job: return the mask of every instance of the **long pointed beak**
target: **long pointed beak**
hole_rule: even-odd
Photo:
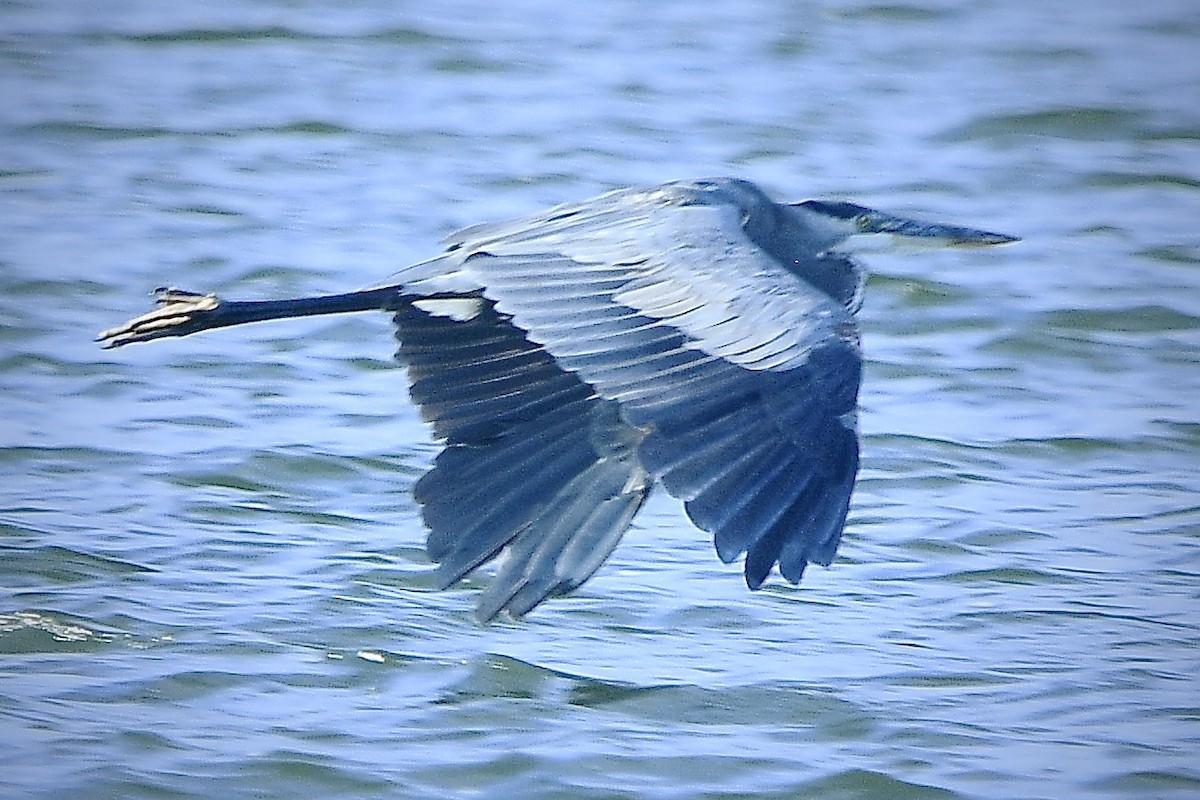
[[[866,234],[884,234],[909,240],[910,245],[934,247],[980,247],[1007,244],[1019,241],[1018,237],[954,225],[926,222],[897,216],[874,210],[866,209],[855,220],[857,231],[855,236]]]

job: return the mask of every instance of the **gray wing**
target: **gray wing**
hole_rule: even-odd
[[[463,270],[475,277],[499,310],[603,398],[619,403],[621,419],[645,432],[636,452],[643,467],[680,499],[696,526],[713,533],[719,557],[728,562],[746,552],[745,577],[751,588],[759,586],[776,562],[785,577],[797,582],[808,562],[830,563],[840,538],[858,465],[858,441],[853,419],[861,370],[856,326],[846,310],[784,269],[745,236],[746,207],[712,194],[698,196],[691,186],[615,194],[587,206],[564,207],[540,219],[467,230],[453,243]]]
[[[565,593],[583,583],[613,550],[645,497],[649,482],[634,453],[641,433],[618,418],[614,402],[602,399],[576,375],[563,370],[543,348],[531,342],[488,302],[477,296],[437,300],[416,300],[395,313],[400,358],[409,370],[412,398],[445,446],[432,468],[417,484],[415,494],[430,532],[426,549],[438,563],[437,580],[446,587],[500,553],[503,564],[480,600],[476,616],[486,622],[504,610],[521,617],[548,596]]]

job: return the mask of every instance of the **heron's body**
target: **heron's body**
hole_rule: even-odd
[[[380,286],[344,295],[257,303],[223,302],[211,296],[166,291],[158,310],[101,336],[111,346],[263,319],[381,308],[394,311],[400,361],[408,368],[412,398],[445,447],[414,491],[430,533],[426,547],[445,586],[502,553],[500,569],[479,602],[478,617],[521,616],[549,596],[565,593],[588,579],[614,548],[655,482],[682,501],[693,524],[713,534],[718,554],[727,563],[745,553],[745,581],[756,589],[776,564],[784,577],[796,583],[809,563],[830,564],[842,533],[859,459],[855,414],[861,367],[855,318],[864,278],[856,263],[831,248],[856,233],[887,232],[964,244],[1001,244],[1012,237],[904,220],[845,203],[778,204],[747,182],[719,178],[616,192],[526,218],[468,228],[450,237],[444,254],[402,271]]]

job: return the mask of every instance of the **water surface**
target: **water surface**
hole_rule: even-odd
[[[1191,4],[957,3],[557,3],[261,3],[117,3],[100,16],[86,3],[0,3],[0,730],[0,794],[28,797],[498,797],[552,798],[1197,797],[1200,497],[1200,291],[1200,33]],[[407,399],[385,315],[286,322],[105,353],[90,341],[95,332],[146,308],[148,289],[167,283],[246,299],[342,290],[371,283],[436,249],[439,237],[464,224],[519,214],[614,187],[709,174],[750,177],[782,198],[830,197],[1024,236],[1013,249],[872,256],[864,326],[863,468],[839,561],[794,588],[778,580],[752,595],[664,496],[654,500],[608,564],[575,596],[547,603],[523,623],[478,627],[469,618],[478,583],[434,593],[411,487],[436,451]]]

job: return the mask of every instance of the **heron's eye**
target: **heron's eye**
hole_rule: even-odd
[[[853,223],[858,230],[863,231],[867,231],[871,229],[871,220],[869,215],[865,213],[861,213],[854,217]]]

